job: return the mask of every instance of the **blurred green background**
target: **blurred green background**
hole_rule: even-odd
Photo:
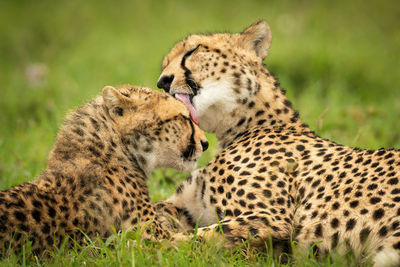
[[[370,148],[391,147],[400,148],[400,1],[362,1],[358,0],[320,1],[215,1],[211,0],[193,1],[49,1],[4,1],[0,2],[0,190],[32,179],[45,168],[47,157],[66,112],[89,100],[101,92],[102,86],[129,83],[156,88],[162,58],[174,44],[191,33],[203,33],[228,31],[237,33],[261,17],[269,23],[273,34],[273,41],[266,65],[280,80],[295,108],[299,110],[303,120],[320,135],[346,145]],[[170,170],[158,170],[149,183],[153,198],[158,200],[169,196],[184,175]],[[200,161],[202,166],[216,153],[215,138],[209,135],[213,145]]]

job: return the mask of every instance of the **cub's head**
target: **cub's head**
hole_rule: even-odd
[[[256,22],[241,33],[234,34],[222,33],[207,35],[192,35],[174,46],[170,52],[164,59],[162,65],[162,72],[157,85],[185,103],[190,110],[193,120],[198,121],[200,126],[207,131],[213,132],[218,123],[218,117],[223,118],[230,114],[237,106],[250,102],[252,97],[254,98],[260,86],[257,82],[256,76],[262,65],[262,61],[267,55],[271,40],[271,34],[268,24],[261,20]]]
[[[173,168],[184,171],[191,171],[196,167],[197,159],[201,156],[202,152],[207,149],[208,143],[203,131],[190,119],[190,114],[185,105],[168,94],[151,89],[127,85],[117,88],[109,86],[104,87],[102,95],[103,101],[103,105],[111,120],[124,145],[132,156],[134,156],[144,171],[148,174],[155,168],[160,167],[166,167]]]

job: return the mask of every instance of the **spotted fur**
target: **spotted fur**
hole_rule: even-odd
[[[171,94],[184,93],[191,95],[193,104],[198,113],[199,125],[207,131],[216,133],[220,146],[220,152],[207,166],[194,172],[164,204],[178,210],[180,220],[186,229],[192,229],[199,222],[199,235],[206,239],[215,238],[222,228],[227,247],[235,247],[247,239],[252,246],[264,246],[270,237],[276,243],[283,243],[293,237],[299,250],[306,250],[313,244],[322,240],[316,247],[320,253],[330,252],[335,248],[340,251],[352,250],[356,255],[366,257],[386,250],[375,259],[377,266],[390,266],[394,262],[399,264],[400,237],[400,152],[396,150],[369,150],[347,147],[317,136],[300,119],[278,82],[261,62],[267,55],[271,40],[271,33],[267,24],[259,20],[240,34],[230,34],[192,35],[176,45],[164,59],[159,85]],[[385,263],[385,255],[391,254],[390,259]],[[165,77],[169,77],[169,83],[161,82]],[[184,235],[177,235],[178,239],[185,239]]]
[[[186,171],[193,170],[202,151],[202,143],[206,142],[205,135],[189,118],[189,112],[183,104],[167,94],[150,89],[132,86],[122,86],[118,89],[108,86],[103,89],[103,94],[69,114],[60,131],[49,157],[47,168],[34,181],[13,187],[0,193],[0,249],[3,253],[7,249],[20,250],[26,236],[32,243],[32,249],[35,254],[40,254],[45,250],[60,245],[66,234],[82,242],[82,231],[92,238],[96,238],[97,234],[104,238],[110,235],[114,226],[117,231],[131,229],[146,222],[152,223],[144,233],[144,238],[169,238],[168,228],[156,216],[156,210],[150,199],[145,179],[153,169],[159,167],[168,167]]]

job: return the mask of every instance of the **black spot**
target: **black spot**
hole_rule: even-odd
[[[113,110],[113,112],[119,116],[123,116],[123,109],[120,107],[115,107]]]
[[[369,190],[373,190],[377,188],[379,186],[376,184],[371,184],[366,188]]]
[[[258,230],[252,227],[251,226],[249,230],[252,236],[254,236],[258,234]]]
[[[333,176],[331,175],[327,175],[325,179],[327,182],[331,181],[333,178]]]
[[[71,130],[80,136],[83,136],[84,135],[84,131],[80,128],[73,128],[75,129]]]
[[[32,202],[33,206],[37,208],[41,208],[42,207],[42,203],[40,201],[34,200]]]
[[[337,228],[339,225],[339,220],[337,218],[333,218],[335,219],[332,219],[331,223],[331,227],[333,228]]]
[[[368,213],[368,210],[366,209],[362,209],[360,212],[360,214],[364,215],[364,214]]]
[[[358,206],[359,202],[358,200],[355,200],[350,202],[350,207],[352,208],[356,208]]]
[[[242,212],[238,209],[234,209],[234,216],[236,216],[236,217],[240,215],[241,213]]]
[[[277,150],[275,149],[269,149],[268,152],[269,154],[273,154],[277,153]]]
[[[400,189],[396,188],[397,189],[393,189],[391,192],[391,194],[400,194]]]
[[[278,198],[277,201],[278,204],[283,205],[285,201],[284,200],[283,198]]]
[[[263,195],[268,198],[270,198],[272,194],[270,190],[266,189],[264,190],[263,191]]]
[[[40,223],[41,218],[41,214],[40,211],[35,209],[35,210],[32,211],[32,216],[38,224],[39,223]]]
[[[332,235],[331,246],[332,249],[336,248],[337,244],[338,246],[339,236],[337,231],[336,233]]]
[[[337,202],[335,202],[332,206],[333,209],[336,210],[340,207],[340,204]]]
[[[322,231],[323,233],[322,225],[320,224],[318,224],[315,229],[314,233],[316,237],[322,237]]]
[[[210,203],[214,204],[218,202],[217,201],[213,196],[210,196]]]
[[[356,220],[352,218],[353,219],[348,220],[346,224],[346,231],[348,231],[352,230],[355,226],[357,221]]]
[[[26,218],[25,214],[21,213],[23,212],[15,211],[14,214],[15,218],[20,221],[23,222],[27,221],[26,220]]]
[[[367,239],[371,231],[371,229],[367,227],[367,228],[362,229],[360,233],[360,239],[361,243],[365,243],[365,242]]]
[[[223,233],[226,234],[231,232],[231,228],[226,224],[223,224],[221,228]]]
[[[50,233],[50,226],[46,223],[44,223],[44,224],[41,229],[41,230],[43,234],[47,234]]]
[[[377,197],[373,197],[370,199],[370,203],[372,204],[376,204],[380,202],[381,200],[381,198]]]
[[[285,183],[281,181],[280,180],[277,184],[277,186],[283,188],[285,185]]]
[[[384,215],[385,212],[384,211],[381,207],[380,209],[375,210],[373,214],[374,221],[375,220],[381,219]]]
[[[261,110],[257,111],[255,115],[256,117],[259,116],[263,115],[265,113],[264,110]]]
[[[99,150],[92,146],[88,146],[88,149],[94,156],[99,157],[101,156],[101,152]]]
[[[392,230],[397,230],[398,226],[399,228],[400,223],[398,221],[394,221],[396,222],[393,222],[392,226]]]
[[[241,185],[239,186],[247,184],[247,180],[242,180],[238,182],[238,185]]]
[[[393,244],[393,248],[396,249],[398,249],[399,251],[400,247],[400,242],[396,242],[398,243]]]
[[[386,236],[388,231],[387,232],[387,227],[386,226],[382,226],[380,230],[379,231],[379,235],[382,237]]]
[[[219,186],[217,190],[218,190],[219,193],[224,193],[224,189],[223,186]]]
[[[248,199],[253,200],[256,198],[254,194],[252,193],[248,193],[247,196]]]
[[[175,192],[177,194],[178,194],[182,193],[184,185],[182,184],[180,184],[177,188]],[[121,189],[122,191],[122,188]]]
[[[313,188],[317,187],[320,183],[320,180],[316,180],[318,181],[313,182],[312,186]]]
[[[241,189],[237,191],[237,196],[243,196],[244,195],[244,191],[245,190]]]
[[[242,118],[241,118],[237,124],[238,128],[240,126],[245,122],[246,118],[244,117]]]

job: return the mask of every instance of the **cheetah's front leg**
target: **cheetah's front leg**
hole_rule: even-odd
[[[158,241],[162,239],[171,239],[171,230],[169,226],[169,222],[158,212],[156,210],[156,206],[150,201],[146,203],[146,209],[141,212],[136,211],[129,218],[122,226],[122,230],[129,230],[140,231],[142,238],[146,240]]]
[[[286,222],[272,223],[265,214],[256,212],[249,215],[243,215],[230,219],[226,219],[216,224],[215,224],[197,229],[197,237],[204,241],[212,241],[223,242],[225,248],[230,249],[237,247],[247,240],[250,246],[257,247],[263,247],[269,240],[271,238],[276,241],[287,241],[290,239],[290,235],[292,231],[292,227]],[[186,235],[182,233],[178,233],[171,236],[174,243],[182,241],[186,241],[192,237],[191,235]]]

